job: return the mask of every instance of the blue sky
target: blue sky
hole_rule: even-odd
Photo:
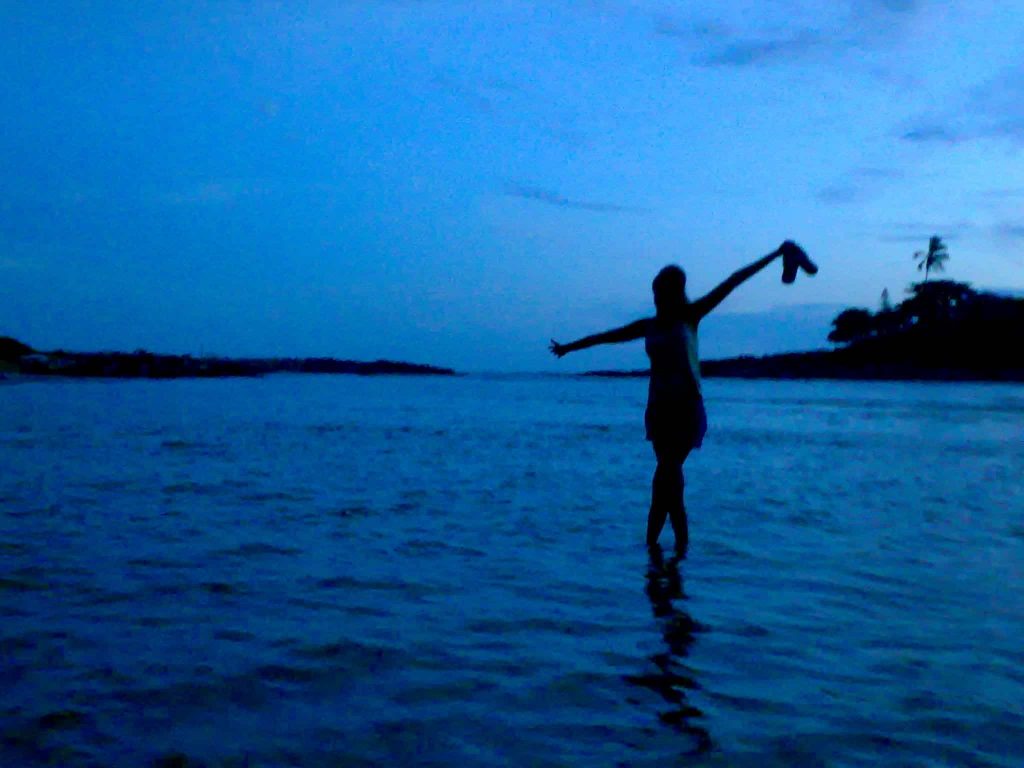
[[[568,339],[635,319],[650,310],[650,278],[665,263],[682,263],[695,295],[788,236],[804,244],[822,265],[818,277],[783,287],[775,273],[759,275],[725,304],[704,330],[704,356],[806,345],[806,321],[848,304],[875,306],[884,287],[896,296],[916,275],[911,257],[934,233],[946,237],[952,255],[947,275],[985,287],[1024,289],[1024,5],[880,0],[841,2],[488,2],[369,0],[364,2],[214,3],[3,3],[0,12],[0,330],[41,348],[148,349],[170,352],[400,358],[479,370],[540,370],[643,365],[642,347],[588,351],[560,363],[547,359],[547,338]],[[751,333],[751,312],[774,325],[770,341]]]

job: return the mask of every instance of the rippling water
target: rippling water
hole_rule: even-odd
[[[1021,766],[1024,756],[1024,387],[859,383],[707,382],[710,438],[686,466],[692,548],[686,560],[648,554],[643,541],[652,457],[642,435],[645,382],[472,376],[449,379],[273,376],[262,380],[39,382],[0,386],[0,765],[148,765],[156,761],[222,765],[796,765]]]

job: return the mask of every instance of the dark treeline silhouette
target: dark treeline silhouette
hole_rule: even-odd
[[[884,306],[877,312],[855,307],[843,311],[835,318],[828,339],[841,346],[836,350],[760,357],[744,357],[703,363],[706,376],[752,377],[1024,381],[1024,299],[977,291],[966,283],[944,280],[915,283],[908,290],[909,297],[895,306]]]
[[[0,337],[0,370],[30,375],[101,378],[205,378],[260,375],[283,372],[372,375],[381,374],[420,374],[453,375],[453,369],[386,360],[363,362],[330,358],[243,358],[199,357],[156,354],[141,350],[131,353],[108,352],[79,353],[60,350],[45,353],[37,352],[27,345],[9,337]]]
[[[0,361],[14,362],[24,356],[35,353],[33,349],[27,345],[10,337],[0,337]]]
[[[846,346],[842,351],[846,359],[860,359],[878,364],[906,363],[922,371],[953,371],[965,377],[994,378],[1024,378],[1024,300],[975,290],[967,283],[944,280],[913,284],[908,291],[909,297],[894,307],[884,307],[875,313],[862,309],[847,309],[835,318],[829,340]]]
[[[914,283],[908,290],[909,297],[894,307],[884,300],[882,308],[875,313],[863,308],[853,308],[842,311],[833,321],[833,327],[828,336],[829,341],[840,343],[862,343],[874,338],[913,340],[917,344],[930,341],[946,341],[959,335],[996,330],[1006,333],[1013,324],[1021,322],[1024,301],[972,289],[969,284],[948,280]]]

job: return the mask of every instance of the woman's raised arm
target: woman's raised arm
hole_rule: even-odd
[[[782,245],[779,248],[746,266],[737,270],[720,284],[704,296],[691,303],[696,312],[698,320],[704,317],[722,302],[734,289],[768,265],[782,254]]]
[[[569,353],[597,345],[628,342],[645,336],[650,319],[642,319],[618,328],[613,329],[600,333],[584,337],[564,345],[552,340],[549,347],[552,354],[560,358]]]

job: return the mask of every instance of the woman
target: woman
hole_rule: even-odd
[[[646,437],[652,443],[657,462],[652,485],[652,497],[646,536],[649,547],[656,544],[667,518],[671,521],[678,549],[684,552],[688,541],[688,528],[683,496],[683,464],[691,450],[701,446],[707,427],[702,395],[696,330],[701,320],[716,307],[738,286],[782,255],[785,261],[784,280],[790,283],[798,265],[812,275],[817,270],[797,245],[787,240],[775,251],[738,270],[705,296],[691,303],[685,295],[685,274],[679,266],[667,266],[658,273],[652,284],[656,312],[653,318],[642,319],[622,327],[582,338],[564,345],[552,340],[550,350],[559,358],[571,352],[602,344],[619,343],[644,338],[646,352],[651,362],[648,403],[645,415]]]

